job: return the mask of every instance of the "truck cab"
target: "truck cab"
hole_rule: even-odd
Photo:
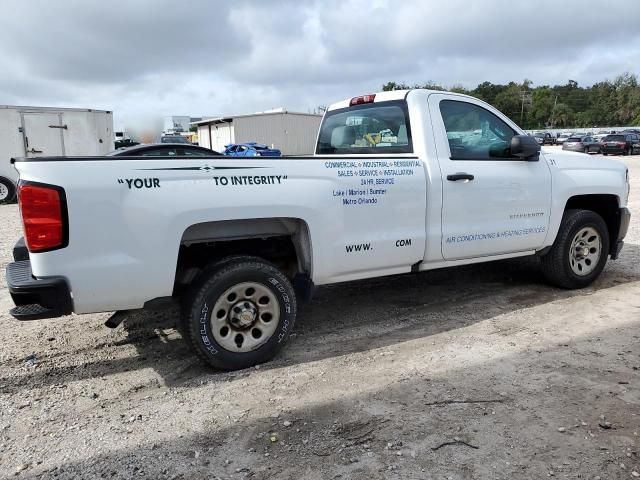
[[[485,260],[495,257],[533,254],[551,245],[557,234],[565,204],[575,204],[575,176],[583,176],[588,172],[593,197],[591,204],[601,202],[601,213],[606,217],[612,216],[603,210],[608,207],[617,218],[616,208],[625,204],[628,191],[626,167],[616,162],[611,163],[557,151],[542,151],[534,145],[535,139],[529,137],[511,120],[493,107],[478,99],[461,94],[424,90],[386,92],[349,99],[330,106],[321,127],[316,155],[365,156],[372,159],[383,156],[419,160],[424,167],[425,177],[421,182],[424,201],[417,216],[409,221],[423,234],[411,238],[412,245],[421,244],[425,248],[418,269],[427,269],[469,259]],[[387,222],[402,222],[390,213]],[[407,236],[417,233],[407,228]],[[391,180],[402,183],[401,176]],[[423,202],[416,195],[413,202]]]

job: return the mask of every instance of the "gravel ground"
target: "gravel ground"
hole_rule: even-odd
[[[640,421],[640,156],[626,160],[632,171],[632,225],[621,259],[609,263],[601,278],[589,289],[567,292],[543,285],[534,260],[511,261],[338,285],[320,289],[314,302],[301,311],[291,343],[276,360],[257,368],[231,373],[210,372],[190,353],[175,329],[175,312],[139,315],[112,331],[102,325],[109,314],[81,315],[54,320],[19,323],[7,315],[11,303],[4,281],[4,269],[20,231],[17,207],[0,205],[0,264],[0,326],[5,333],[0,354],[0,478],[148,478],[419,479],[584,478],[620,479],[640,477],[639,439]]]

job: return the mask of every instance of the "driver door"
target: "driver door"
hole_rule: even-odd
[[[543,156],[537,161],[526,161],[511,156],[509,146],[512,137],[518,133],[510,121],[482,102],[458,96],[439,94],[429,96],[429,107],[433,125],[438,159],[442,175],[443,196],[442,219],[442,252],[444,259],[451,260],[496,255],[537,249],[542,246],[546,236],[551,204],[551,178],[549,168]]]

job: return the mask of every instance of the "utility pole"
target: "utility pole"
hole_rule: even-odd
[[[554,104],[551,115],[550,124],[551,124],[551,128],[554,128],[554,116],[558,98],[558,95],[555,96]]]
[[[525,99],[529,107],[532,103],[532,94],[526,91],[526,90],[522,90],[524,91],[521,91],[522,97],[521,107],[521,111],[520,126],[523,127],[524,111]]]

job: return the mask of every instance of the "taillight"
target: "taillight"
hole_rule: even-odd
[[[50,185],[20,182],[18,192],[19,204],[22,218],[26,244],[29,251],[34,253],[47,251],[65,247],[68,242],[68,233],[66,199],[63,188]]]
[[[376,94],[368,94],[370,95],[365,95],[352,98],[350,102],[350,106],[358,105],[363,104],[369,103],[373,103],[375,99]]]

